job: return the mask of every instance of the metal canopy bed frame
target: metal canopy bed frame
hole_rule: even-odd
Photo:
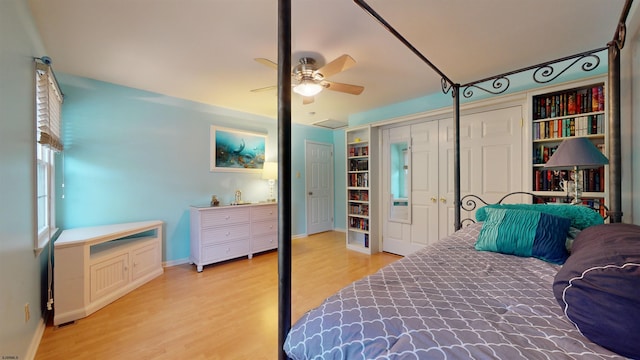
[[[550,83],[575,64],[582,64],[581,69],[586,72],[593,70],[599,65],[600,59],[597,53],[608,49],[608,90],[609,162],[609,204],[607,213],[610,223],[618,223],[622,221],[621,200],[621,152],[620,69],[620,51],[624,46],[626,34],[626,22],[633,0],[626,0],[612,40],[603,47],[539,64],[500,74],[464,84],[454,82],[431,62],[372,8],[363,0],[354,0],[354,2],[377,21],[441,77],[442,92],[446,94],[450,92],[453,100],[454,138],[454,202],[459,205],[455,207],[455,230],[461,229],[460,160],[460,95],[470,99],[474,94],[474,89],[496,95],[504,93],[510,86],[509,76],[527,71],[533,70],[532,80],[539,84]],[[279,329],[278,342],[280,359],[289,359],[282,347],[291,328],[291,195],[291,157],[290,153],[291,139],[291,0],[278,0],[278,169],[279,187],[278,192],[281,197],[279,201],[278,269],[279,289]],[[566,61],[570,63],[563,69],[558,71],[551,65]],[[490,87],[482,86],[490,83]]]

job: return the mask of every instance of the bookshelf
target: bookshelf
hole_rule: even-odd
[[[574,137],[586,137],[607,156],[606,142],[607,126],[605,106],[605,82],[601,81],[539,94],[532,96],[532,192],[543,197],[545,202],[570,202],[572,199],[561,186],[562,180],[573,180],[573,172],[568,170],[555,170],[545,169],[544,165],[553,154],[563,139]],[[582,191],[582,199],[584,204],[599,210],[604,214],[604,208],[600,206],[607,204],[607,166],[594,169],[586,169],[578,172],[578,183]]]
[[[375,197],[377,193],[376,173],[377,155],[376,149],[377,143],[377,133],[368,126],[348,129],[345,131],[346,147],[346,156],[347,192],[346,197],[347,201],[346,242],[347,248],[369,254],[375,253],[379,251],[377,231],[378,227]]]

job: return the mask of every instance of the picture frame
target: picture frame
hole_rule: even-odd
[[[254,132],[220,127],[210,126],[210,170],[215,171],[238,172],[261,172],[264,166],[267,134]]]

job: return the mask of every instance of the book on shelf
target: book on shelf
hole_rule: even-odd
[[[583,136],[600,134],[604,134],[604,114],[590,114],[592,115],[581,116],[569,118],[549,120],[545,121],[538,121],[533,123],[533,140],[547,139],[562,138],[574,136]]]
[[[604,86],[600,84],[593,86],[585,87],[563,91],[551,94],[547,94],[534,97],[533,103],[534,109],[533,108],[534,119],[541,119],[565,116],[601,111],[604,111]]]

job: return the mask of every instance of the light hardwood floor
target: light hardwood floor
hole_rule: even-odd
[[[72,324],[60,327],[47,325],[36,356],[36,360],[69,359],[278,359],[278,296],[277,253],[273,251],[252,257],[251,261],[244,258],[206,267],[202,273],[197,273],[194,266],[187,264],[166,268],[164,274],[93,314]],[[376,271],[383,266],[401,257],[383,252],[370,256],[345,249],[344,232],[327,232],[292,240],[292,318],[294,322],[324,299],[349,283]]]

